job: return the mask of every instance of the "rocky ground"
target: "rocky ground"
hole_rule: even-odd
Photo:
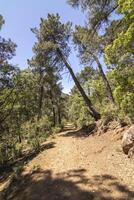
[[[7,191],[8,191],[5,196],[1,196],[4,200],[8,199],[13,200],[93,200],[134,200],[134,159],[129,159],[122,151],[121,142],[123,128],[121,131],[113,130],[114,131],[109,130],[105,133],[101,134],[96,133],[88,136],[81,131],[71,130],[58,134],[55,138],[51,139],[47,142],[48,148],[35,157],[26,165],[22,175],[17,178]]]

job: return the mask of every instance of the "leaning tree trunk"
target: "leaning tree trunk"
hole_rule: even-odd
[[[97,112],[92,103],[86,94],[79,82],[72,69],[70,65],[67,61],[63,54],[62,53],[62,52],[58,47],[57,52],[58,54],[63,61],[65,65],[69,71],[74,81],[76,86],[77,86],[77,88],[81,94],[89,110],[90,114],[96,121],[100,119],[101,117],[99,112]]]
[[[95,61],[96,62],[101,76],[105,85],[105,86],[109,100],[114,104],[115,103],[114,98],[113,96],[111,87],[103,70],[101,63],[100,64],[98,57],[97,59],[97,55],[96,57],[93,53],[90,53],[93,57]]]

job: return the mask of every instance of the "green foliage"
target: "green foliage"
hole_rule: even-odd
[[[20,175],[24,168],[24,165],[21,163],[18,164],[14,166],[16,167],[13,167],[14,177],[15,178],[16,178]]]
[[[75,126],[80,127],[87,125],[93,120],[91,116],[95,118],[95,112],[98,120],[101,114],[102,118],[123,119],[127,117],[130,121],[134,122],[134,111],[133,107],[134,103],[134,57],[133,53],[134,29],[134,9],[133,0],[105,0],[107,1],[68,0],[73,7],[80,7],[87,12],[88,19],[85,27],[76,26],[73,33],[71,29],[71,23],[61,23],[59,14],[48,14],[46,19],[41,19],[39,27],[31,30],[35,35],[37,40],[33,48],[34,55],[28,62],[29,67],[25,70],[21,70],[11,64],[10,61],[15,54],[16,44],[9,39],[7,40],[0,36],[0,165],[22,156],[24,150],[32,150],[39,151],[41,145],[49,136],[59,132],[68,121],[75,124]],[[76,76],[67,60],[71,52],[70,43],[70,39],[73,39],[73,43],[77,48],[79,57],[82,64],[87,66]],[[71,92],[68,96],[62,92],[61,78],[61,73],[65,68],[68,69],[76,85],[72,88]],[[111,104],[108,98],[110,93],[114,96],[115,105]],[[0,31],[4,22],[3,18],[0,14]],[[105,56],[106,71],[104,70],[102,61]],[[107,27],[101,33],[97,30],[102,30],[104,23]],[[115,10],[118,20],[111,18],[115,15]],[[99,113],[95,110],[93,104],[98,109]],[[106,23],[110,20],[111,23]],[[19,171],[19,168],[14,170]]]
[[[125,94],[125,97],[124,95],[120,104],[120,106],[122,113],[121,113],[125,119],[126,115],[128,115],[126,116],[130,119],[131,119],[132,122],[134,122],[134,111],[133,107],[134,103],[134,93],[129,93],[129,92]]]
[[[113,93],[116,103],[116,105],[110,103],[107,98],[105,88],[102,80],[99,76],[97,71],[92,74],[88,73],[86,75],[87,69],[88,68],[83,69],[79,75],[78,73],[79,80],[81,81],[82,85],[86,92],[90,97],[95,104],[99,111],[100,111],[102,118],[107,119],[107,118],[114,119],[118,120],[117,119],[121,120],[125,119],[128,121],[133,121],[134,112],[133,105],[134,102],[133,89],[132,85],[134,84],[133,81],[133,73],[134,75],[133,70],[134,68],[130,67],[124,69],[124,65],[123,65],[119,68],[115,69],[108,72],[107,76],[113,89]],[[75,86],[70,95],[68,104],[70,121],[74,123],[76,126],[81,127],[86,124],[91,123],[91,119],[92,120],[89,116],[88,111],[80,95],[76,89]],[[127,115],[127,120],[126,118]]]
[[[72,124],[73,122],[76,127],[82,127],[80,126],[87,125],[91,120],[91,116],[90,118],[89,112],[85,104],[85,103],[77,90],[73,90],[75,91],[72,91],[68,101],[69,110],[68,113],[69,117],[69,120]]]
[[[129,12],[133,11],[133,7],[134,3],[133,0],[118,0],[119,7],[118,10],[120,13],[125,14],[126,12],[131,13]]]
[[[45,65],[57,68],[61,70],[65,64],[59,56],[57,52],[57,49],[62,49],[63,54],[67,57],[69,56],[70,50],[69,45],[68,47],[68,42],[70,38],[71,27],[71,23],[70,22],[66,23],[65,24],[61,23],[59,14],[53,15],[55,14],[48,14],[47,18],[45,19],[41,18],[41,21],[39,29],[35,28],[31,30],[34,32],[39,42],[35,43],[33,50],[35,52],[36,56],[36,65],[38,62],[38,66],[41,66],[45,58]]]
[[[118,120],[119,116],[120,117],[118,112],[119,112],[117,108],[112,104],[108,103],[109,104],[105,104],[105,106],[101,108],[101,112],[103,117],[103,119]]]
[[[29,121],[28,121],[22,125],[21,130],[22,132],[25,136],[25,138],[27,142],[30,146],[36,150],[39,150],[41,142],[45,141],[47,137],[51,134],[51,129],[52,123],[47,115],[45,117],[44,115],[41,119],[37,120],[39,119],[36,117],[33,119]]]
[[[119,115],[123,118],[127,116],[129,119],[133,121],[134,110],[133,107],[133,96],[134,92],[133,88],[134,82],[134,72],[133,53],[134,27],[133,18],[134,20],[134,8],[133,4],[134,4],[133,0],[129,0],[125,1],[123,0],[119,0],[118,3],[119,4],[118,11],[119,15],[121,13],[123,17],[120,21],[120,29],[119,33],[115,33],[114,40],[105,47],[105,54],[106,62],[110,65],[114,67],[110,74],[112,80],[114,85],[114,90],[113,92],[118,106],[120,110]]]
[[[20,157],[22,153],[23,145],[22,143],[15,143],[13,147],[13,152],[12,157],[15,158]]]
[[[49,63],[47,62],[48,58],[40,53],[40,49],[35,45],[33,49],[34,53],[33,58],[29,62],[30,67],[24,70],[20,70],[8,63],[11,58],[15,55],[15,49],[16,45],[10,40],[6,40],[0,37],[0,46],[1,44],[0,53],[0,164],[20,157],[25,149],[29,149],[40,150],[40,144],[45,141],[48,136],[52,134],[52,129],[55,127],[61,126],[62,120],[61,118],[65,118],[65,108],[64,104],[66,97],[62,97],[62,87],[60,81],[60,75],[58,70],[56,66],[53,66],[51,62]],[[56,25],[59,18],[58,14],[55,18],[53,14],[51,17],[49,15],[49,22],[51,26],[52,20],[55,24],[53,31],[57,31],[55,27],[60,26],[61,32],[68,29],[64,27],[59,23]],[[4,22],[3,18],[0,15],[0,28]],[[57,32],[59,40],[62,39],[62,34]],[[47,46],[51,45],[51,39],[50,42]],[[59,128],[55,128],[57,133],[58,129]],[[68,37],[67,35],[64,37]],[[63,43],[64,46],[64,40]]]
[[[53,126],[52,131],[53,134],[60,133],[61,129],[61,127],[56,126],[58,127],[54,127]]]
[[[93,30],[94,31],[99,30],[104,26],[102,25],[107,25],[110,19],[111,15],[111,13],[115,11],[117,7],[118,4],[117,0],[83,0],[67,0],[68,3],[74,8],[80,8],[86,13],[88,22],[87,23]]]
[[[118,3],[119,5],[118,10],[119,14],[123,14],[123,19],[122,17],[120,25],[121,23],[122,28],[121,32],[119,32],[113,42],[106,46],[105,51],[105,55],[106,59],[109,64],[119,64],[120,62],[120,60],[122,60],[126,54],[129,54],[130,58],[133,54],[133,49],[134,31],[134,4],[133,0],[129,0],[123,1],[125,0],[119,0]]]

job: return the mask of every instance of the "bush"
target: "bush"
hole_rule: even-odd
[[[16,158],[22,155],[22,151],[23,147],[22,143],[16,143],[13,145],[12,152],[12,157],[15,158]]]
[[[19,175],[20,175],[24,168],[24,165],[21,163],[17,165],[13,168],[14,175],[17,177]]]
[[[0,164],[3,164],[6,159],[7,156],[6,155],[5,148],[4,150],[4,146],[1,142],[0,147]]]
[[[39,151],[40,147],[40,141],[38,137],[33,137],[35,138],[30,138],[28,141],[28,143],[31,147],[33,149],[36,151]]]
[[[105,104],[105,105],[101,110],[101,114],[103,119],[107,119],[106,118],[113,120],[116,119],[117,120],[119,116],[118,117],[118,113],[119,115],[118,110],[115,105],[108,103],[110,104]]]
[[[36,116],[35,118],[29,121],[24,124],[23,124],[22,128],[22,132],[24,133],[27,140],[27,143],[34,149],[38,150],[40,147],[40,143],[46,140],[46,139],[51,133],[52,132],[51,127],[52,125],[48,117],[49,116],[45,116],[43,117],[39,120],[38,120]]]
[[[52,128],[52,133],[57,134],[55,133],[59,133],[62,129],[63,128],[57,126]]]
[[[128,94],[124,95],[124,97],[122,101],[121,100],[121,105],[120,105],[122,114],[125,118],[126,114],[128,117],[128,119],[129,117],[131,121],[134,122],[134,106],[133,108],[134,104],[134,94],[132,93],[126,93]]]

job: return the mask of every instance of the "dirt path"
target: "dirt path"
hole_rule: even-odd
[[[67,131],[56,136],[56,138],[51,140],[51,148],[44,151],[27,164],[22,176],[18,181],[14,189],[10,191],[7,199],[18,200],[93,200],[134,200],[134,161],[127,158],[122,152],[121,147],[121,143],[117,136],[109,133],[98,136],[97,135],[93,136],[85,137],[82,135],[76,134],[79,132],[71,131]]]

